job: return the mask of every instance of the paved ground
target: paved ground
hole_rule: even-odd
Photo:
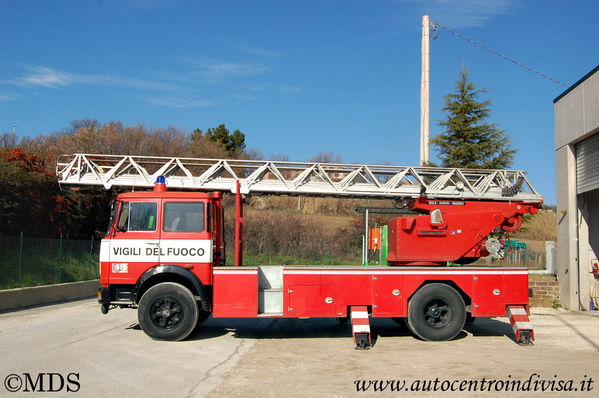
[[[58,373],[65,377],[65,388],[52,396],[157,397],[206,397],[407,396],[445,396],[440,389],[454,381],[477,381],[479,389],[484,378],[488,390],[490,380],[497,380],[491,387],[492,392],[470,392],[468,396],[540,396],[541,382],[547,380],[546,389],[578,388],[578,392],[553,391],[553,396],[599,396],[599,317],[548,309],[536,309],[531,319],[535,327],[536,345],[522,348],[514,342],[509,322],[503,318],[478,320],[452,341],[436,343],[419,341],[390,320],[374,320],[371,326],[377,335],[374,348],[369,351],[354,351],[349,325],[343,326],[330,319],[293,320],[256,320],[210,319],[186,341],[174,343],[152,341],[138,328],[134,310],[116,310],[103,317],[95,300],[81,301],[0,314],[0,396],[20,396],[7,392],[4,383],[11,373],[25,379],[23,374]],[[425,381],[434,383],[436,378],[438,390],[415,394],[405,390]],[[538,393],[505,391],[517,381],[528,381],[531,389],[537,384]],[[69,373],[78,373],[79,392],[66,394],[66,378]],[[406,383],[400,392],[392,392],[385,380]],[[370,380],[383,380],[387,390],[375,392]],[[369,387],[367,392],[356,392],[356,380],[360,386]],[[504,385],[500,392],[494,392],[500,382]],[[465,392],[454,392],[453,396],[464,396]],[[581,392],[582,385],[593,390]],[[19,381],[9,380],[9,388]]]

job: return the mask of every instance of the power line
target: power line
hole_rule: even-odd
[[[568,87],[568,85],[560,81],[549,76],[534,69],[511,58],[489,48],[484,45],[469,38],[461,34],[456,32],[449,28],[442,25],[435,21],[431,21],[435,34],[437,27],[442,28],[455,35],[464,39],[469,42],[482,48],[496,55],[517,65],[527,70],[543,77],[550,80],[563,86]]]

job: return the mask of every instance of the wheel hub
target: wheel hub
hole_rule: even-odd
[[[170,329],[177,327],[181,323],[182,307],[178,301],[169,297],[163,297],[154,302],[151,308],[151,318],[153,323],[161,328]]]
[[[451,312],[447,304],[441,300],[432,300],[425,306],[424,317],[426,324],[431,327],[436,328],[442,328],[448,325],[451,318]]]

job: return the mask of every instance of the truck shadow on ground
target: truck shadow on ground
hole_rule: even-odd
[[[506,337],[515,342],[517,342],[511,325],[508,320],[502,321],[492,318],[477,318],[474,323],[465,325],[464,330],[470,333],[474,337]]]
[[[211,317],[205,322],[198,326],[194,332],[186,340],[204,340],[232,333],[234,338],[258,339],[317,338],[352,338],[352,329],[350,323],[341,324],[334,318],[312,318],[308,319],[286,318],[265,318],[261,319],[249,318],[219,318],[215,319]],[[475,337],[499,337],[504,336],[516,342],[510,323],[493,319],[484,318],[476,320],[474,324],[467,324],[454,340],[466,339],[471,335]],[[396,323],[391,318],[378,318],[370,320],[373,346],[379,337],[409,337],[421,340],[404,326]]]

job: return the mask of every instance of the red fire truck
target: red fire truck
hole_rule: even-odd
[[[465,266],[482,257],[506,254],[505,240],[494,236],[518,229],[525,214],[535,214],[543,201],[521,171],[450,169],[230,160],[165,158],[76,154],[58,162],[57,173],[61,184],[95,185],[126,188],[116,199],[106,237],[102,240],[100,258],[101,285],[98,296],[103,314],[116,307],[137,308],[139,325],[153,339],[182,340],[211,315],[215,317],[289,318],[328,317],[351,319],[354,340],[359,349],[371,346],[369,317],[389,317],[404,322],[415,335],[425,340],[450,340],[460,332],[469,318],[509,316],[518,342],[529,345],[535,337],[528,316],[528,271],[520,268]],[[242,266],[243,196],[257,193],[383,198],[403,201],[413,214],[392,219],[388,225],[388,266]],[[226,191],[234,192],[236,200],[235,235],[235,262],[226,266],[223,233],[224,218],[221,201]]]

